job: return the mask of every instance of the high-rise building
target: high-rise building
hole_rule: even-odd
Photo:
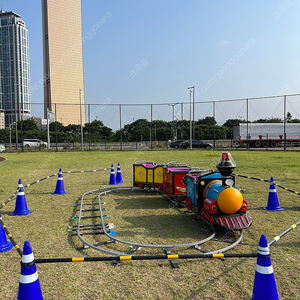
[[[19,120],[25,119],[30,117],[30,85],[29,62],[29,42],[28,31],[25,26],[25,22],[21,20],[21,16],[12,11],[8,12],[0,10],[0,109],[3,109],[5,113],[5,121],[6,125],[10,125]]]
[[[0,129],[4,129],[5,127],[5,111],[0,109]]]
[[[56,114],[56,120],[64,125],[85,123],[84,88],[83,65],[82,42],[81,0],[66,0],[62,1],[42,0],[43,39],[44,65],[44,110],[45,118],[47,118],[47,109]]]

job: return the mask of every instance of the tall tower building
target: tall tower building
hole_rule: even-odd
[[[46,0],[42,0],[43,41],[44,65],[44,110],[45,118],[47,118],[47,109],[56,114],[56,120],[64,125],[85,123],[84,88],[83,65],[82,42],[81,0],[66,0],[60,1]]]
[[[30,117],[30,89],[29,54],[29,40],[28,31],[25,26],[25,22],[21,20],[21,16],[12,11],[8,12],[0,10],[0,110],[4,110],[5,116],[5,124],[10,125],[19,120],[25,119]]]

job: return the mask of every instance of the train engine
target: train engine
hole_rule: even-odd
[[[235,186],[235,177],[232,173],[236,166],[231,154],[227,152],[228,153],[222,153],[220,162],[217,165],[217,170],[213,170],[204,174],[199,175],[195,181],[194,177],[187,175],[186,178],[187,193],[186,202],[187,209],[193,211],[198,215],[207,223],[215,227],[230,230],[239,230],[248,228],[252,222],[251,217],[246,213],[248,206],[247,202],[244,200],[239,188]]]

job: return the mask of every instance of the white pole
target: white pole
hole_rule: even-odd
[[[192,92],[190,89],[190,149],[192,149],[192,111],[191,107],[192,109],[191,98]]]
[[[195,87],[190,87],[188,88],[190,91],[190,149],[192,149],[192,102],[191,104],[192,100],[192,91],[191,89]]]
[[[83,90],[79,89],[80,106],[80,117],[81,133],[81,150],[83,150],[83,131],[82,118],[82,114],[81,99],[81,91]]]
[[[193,141],[195,138],[195,86],[193,86]]]

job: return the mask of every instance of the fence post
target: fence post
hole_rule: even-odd
[[[57,111],[56,102],[55,104],[55,122],[56,126],[55,127],[55,131],[56,145],[56,152],[58,152],[58,143],[57,138],[58,140],[57,131]]]
[[[122,109],[121,104],[119,104],[119,108],[120,120],[120,149],[122,152],[122,124],[121,119],[122,121],[121,116],[122,118],[121,109]]]
[[[152,123],[153,119],[152,114],[152,103],[150,106],[151,111],[150,109],[150,112],[151,116],[150,131],[150,146],[151,152],[153,150],[152,143]]]
[[[88,104],[88,114],[89,126],[89,130],[88,128],[89,132],[88,134],[89,138],[88,141],[89,139],[89,152],[91,149],[90,148],[91,144],[90,146],[91,142],[90,135],[90,120],[91,122],[90,117],[90,104]]]
[[[286,107],[286,95],[284,95],[284,117],[283,121],[284,119],[284,125],[283,123],[284,129],[284,150],[286,150],[286,122],[287,118]]]

